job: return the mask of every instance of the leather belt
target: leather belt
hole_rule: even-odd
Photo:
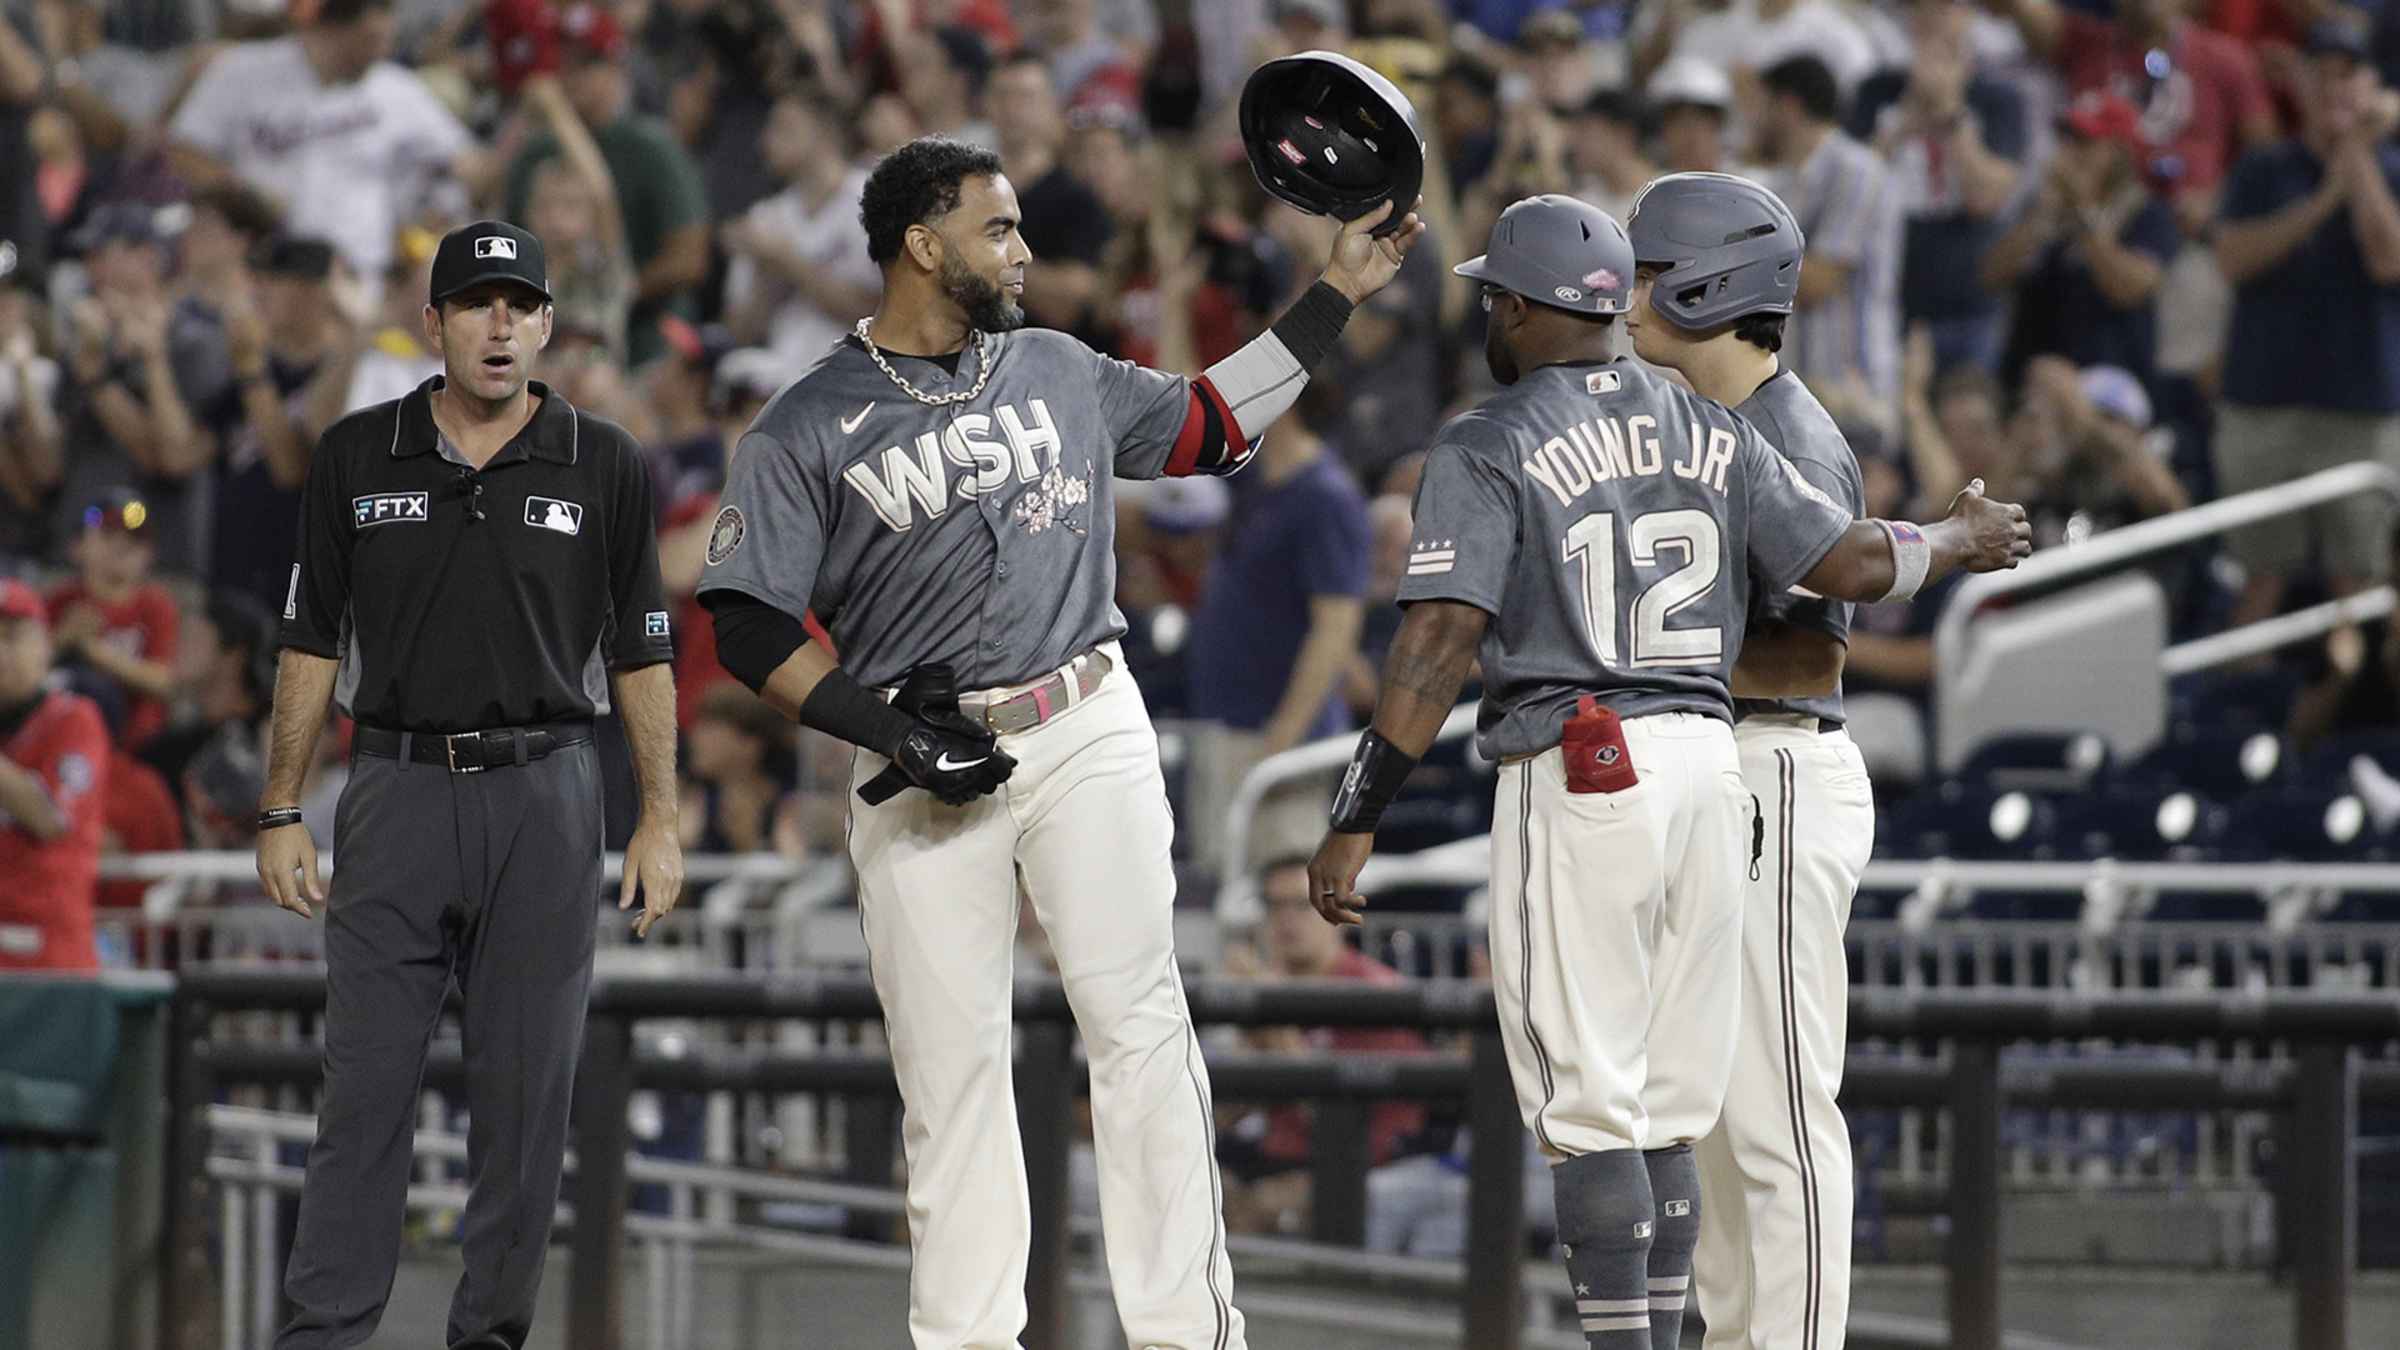
[[[394,729],[361,725],[354,730],[352,741],[354,752],[388,758],[400,758],[406,746],[406,758],[412,762],[439,766],[459,774],[523,765],[593,739],[589,722],[564,722],[532,727],[502,727],[462,733],[405,733]]]
[[[1107,653],[1096,648],[1082,654],[1058,670],[1029,684],[961,694],[959,701],[961,712],[998,734],[1017,734],[1034,729],[1093,695],[1114,665]]]

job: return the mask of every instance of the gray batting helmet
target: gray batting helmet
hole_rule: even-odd
[[[1619,315],[1630,308],[1635,256],[1624,229],[1606,213],[1578,199],[1560,194],[1544,194],[1519,200],[1504,211],[1494,225],[1486,252],[1455,267],[1456,274],[1497,286],[1544,305],[1586,315]]]
[[[1636,196],[1626,224],[1635,257],[1643,268],[1656,268],[1651,291],[1651,307],[1683,329],[1708,329],[1753,314],[1791,314],[1796,297],[1804,248],[1803,233],[1788,207],[1770,190],[1745,178],[1721,173],[1686,172],[1653,180]]]

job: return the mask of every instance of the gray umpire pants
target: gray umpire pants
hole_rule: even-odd
[[[324,921],[328,988],[318,1132],[311,1150],[284,1291],[297,1312],[275,1340],[276,1350],[326,1350],[360,1345],[374,1333],[394,1283],[412,1163],[412,1142],[425,1055],[453,979],[463,995],[463,1048],[469,1109],[468,1168],[471,1189],[462,1224],[464,1267],[447,1319],[451,1345],[483,1337],[521,1348],[532,1319],[560,1185],[572,1083],[584,1025],[602,873],[602,789],[595,748],[588,741],[525,765],[464,774],[400,759],[358,755],[337,811],[336,868]]]

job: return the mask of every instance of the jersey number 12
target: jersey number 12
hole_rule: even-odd
[[[1722,627],[1668,628],[1670,618],[1703,598],[1713,588],[1721,567],[1721,531],[1715,519],[1705,511],[1687,508],[1646,513],[1633,519],[1625,532],[1630,560],[1638,567],[1657,567],[1662,549],[1680,551],[1682,564],[1658,578],[1635,596],[1625,625],[1631,641],[1631,668],[1713,666],[1723,659]],[[1579,570],[1586,629],[1593,647],[1603,664],[1623,667],[1618,638],[1616,514],[1596,511],[1578,520],[1565,534],[1564,561]]]

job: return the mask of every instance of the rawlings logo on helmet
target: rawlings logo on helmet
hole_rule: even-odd
[[[1562,285],[1554,288],[1553,295],[1558,299],[1564,302],[1573,303],[1582,301],[1584,292],[1574,287]]]

